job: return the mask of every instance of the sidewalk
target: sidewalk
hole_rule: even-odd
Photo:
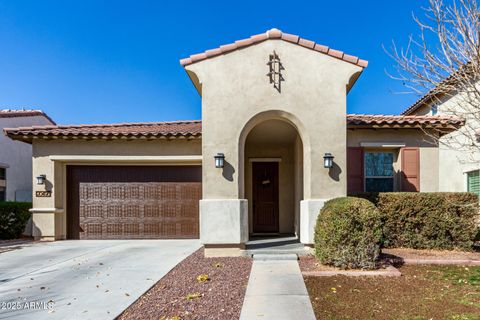
[[[295,319],[310,320],[315,320],[313,309],[297,261],[293,260],[265,260],[267,261],[256,260],[253,264],[242,309],[240,319],[245,320],[259,319],[268,320],[288,320]]]

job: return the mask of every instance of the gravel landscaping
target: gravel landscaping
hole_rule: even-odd
[[[204,258],[204,249],[200,249],[179,264],[119,316],[120,320],[133,319],[177,320],[194,319],[239,319],[252,263],[250,258],[240,257]]]
[[[400,267],[401,277],[352,277],[342,276],[320,277],[304,277],[307,288],[317,319],[377,319],[381,320],[398,319],[455,319],[459,320],[480,319],[480,267],[446,266],[429,266],[405,265]]]

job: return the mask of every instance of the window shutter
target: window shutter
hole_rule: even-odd
[[[477,170],[477,171],[468,172],[467,176],[468,178],[468,192],[477,193],[475,194],[480,195],[480,171]]]
[[[419,148],[412,148],[401,148],[401,155],[402,158],[401,163],[401,170],[402,168],[401,177],[401,191],[410,192],[416,192],[420,191],[420,165]]]
[[[347,150],[347,194],[350,194],[364,191],[364,159],[363,157],[364,153],[362,147],[348,147]]]

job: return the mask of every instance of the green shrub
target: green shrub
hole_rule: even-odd
[[[380,246],[382,235],[382,231],[381,218],[378,210],[370,201],[358,198],[345,197],[333,199],[325,203],[318,217],[315,230],[315,249],[316,255],[322,264],[330,265],[345,269],[355,268],[372,269],[376,267],[377,261],[380,251]]]
[[[14,239],[20,237],[23,232],[24,231],[30,215],[29,209],[32,207],[31,203],[25,202],[0,202],[0,239]]]
[[[478,232],[478,218],[479,208],[477,195],[470,193],[379,193],[375,194],[360,194],[356,196],[368,199],[374,202],[382,215],[384,232],[383,247],[403,247],[419,249],[452,249],[471,250],[473,243]]]

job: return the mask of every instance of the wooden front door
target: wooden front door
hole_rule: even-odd
[[[278,162],[253,162],[252,165],[253,217],[253,233],[279,233],[279,186],[278,182],[279,170]]]

